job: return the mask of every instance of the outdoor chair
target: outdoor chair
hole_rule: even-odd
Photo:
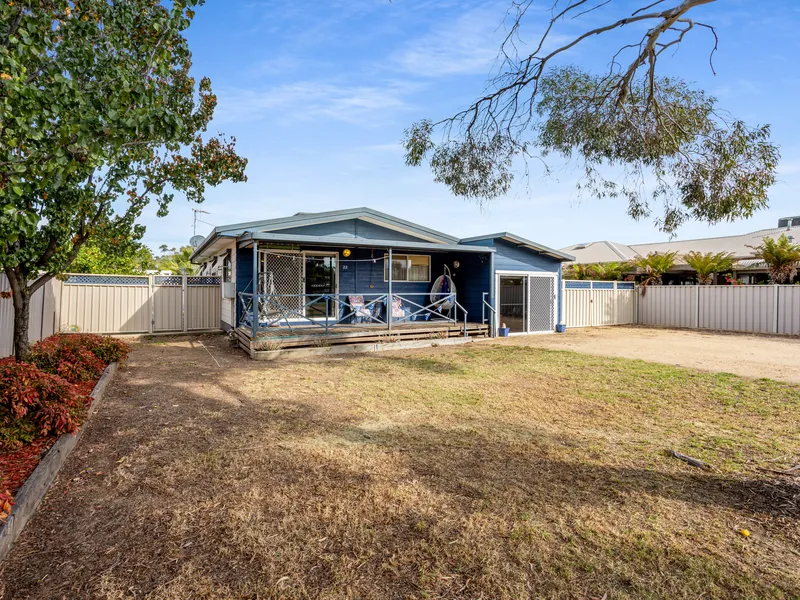
[[[357,295],[348,296],[348,304],[350,305],[352,314],[351,321],[353,323],[361,323],[370,322],[372,319],[372,313],[371,308],[366,306],[363,296]]]

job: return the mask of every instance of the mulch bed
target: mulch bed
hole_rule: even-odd
[[[41,460],[57,440],[59,436],[47,436],[36,440],[18,449],[0,451],[0,491],[8,491],[14,496],[37,466]],[[92,399],[90,395],[98,380],[93,380],[73,385],[87,398],[87,404],[91,405]]]

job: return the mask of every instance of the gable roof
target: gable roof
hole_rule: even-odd
[[[562,261],[574,261],[575,257],[565,252],[553,249],[548,247],[507,232],[497,233],[460,239],[460,242],[465,244],[482,241],[500,239],[552,257]]]
[[[215,227],[192,254],[192,259],[198,256],[218,237],[235,237],[246,232],[257,233],[272,233],[287,229],[355,219],[361,220],[414,237],[425,243],[452,245],[458,243],[458,238],[445,233],[366,207],[313,213],[299,212],[292,216],[233,224]]]
[[[642,244],[623,245],[607,241],[599,241],[586,244],[576,244],[562,249],[575,255],[575,262],[583,264],[628,260],[656,252],[662,253],[674,251],[681,255],[691,251],[704,252],[723,252],[732,253],[736,259],[753,259],[753,246],[759,246],[765,237],[779,238],[782,234],[793,237],[796,241],[800,240],[800,226],[758,230],[750,233],[740,235],[680,240]]]

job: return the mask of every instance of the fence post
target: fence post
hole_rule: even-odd
[[[595,295],[594,288],[594,281],[590,281],[589,312],[589,325],[591,328],[594,324],[594,299]]]
[[[700,285],[696,283],[695,290],[695,300],[696,304],[695,317],[695,328],[698,329],[700,328]]]
[[[155,275],[148,275],[148,302],[150,315],[149,324],[149,332],[151,335],[154,331],[155,309],[154,283],[155,279]]]
[[[614,325],[618,325],[618,286],[617,281],[613,281],[613,299],[612,303],[613,317],[613,321]]]
[[[188,329],[188,295],[187,282],[188,276],[184,273],[182,276],[182,283],[181,281],[182,289],[182,331],[187,333]]]
[[[778,284],[773,284],[773,315],[772,332],[778,334],[779,318],[779,296],[780,288]]]

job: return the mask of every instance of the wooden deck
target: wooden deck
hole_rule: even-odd
[[[241,348],[253,356],[257,352],[299,348],[318,348],[339,345],[373,343],[387,343],[416,340],[431,340],[464,337],[464,323],[457,324],[446,322],[411,322],[413,323],[394,324],[391,331],[384,325],[370,324],[340,324],[332,328],[326,334],[324,328],[306,324],[302,324],[291,328],[284,326],[272,327],[259,331],[257,338],[253,340],[251,328],[240,327],[235,330]],[[468,337],[489,337],[489,325],[480,323],[467,323],[466,332]]]

